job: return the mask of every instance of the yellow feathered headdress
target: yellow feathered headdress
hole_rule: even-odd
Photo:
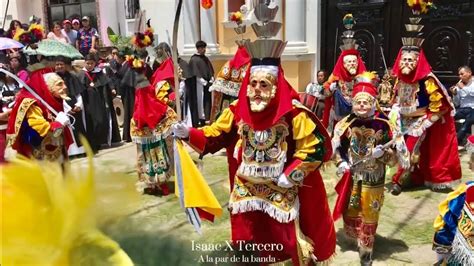
[[[99,209],[101,217],[109,219],[111,215],[103,212],[112,209],[117,210],[132,198],[123,199],[123,189],[119,195],[109,187],[108,191],[114,195],[112,201],[106,192],[100,193],[100,185],[96,185],[93,177],[92,160],[89,156],[89,168],[87,172],[81,173],[76,170],[74,174],[66,168],[65,173],[59,163],[33,161],[29,159],[19,159],[0,167],[1,195],[0,200],[2,216],[0,220],[2,239],[0,243],[0,264],[5,265],[88,265],[92,262],[108,265],[134,265],[127,254],[120,249],[119,245],[96,229],[96,225]],[[101,201],[97,201],[95,195],[99,192],[101,196]],[[100,206],[101,202],[106,202],[107,206]],[[133,192],[124,194],[137,195]]]

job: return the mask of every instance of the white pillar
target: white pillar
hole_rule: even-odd
[[[200,9],[201,21],[201,40],[206,41],[207,45],[206,53],[211,54],[216,54],[220,53],[219,48],[217,41],[217,32],[216,34],[217,29],[216,24],[217,26],[216,17],[216,8],[215,4],[211,8],[206,10],[199,5]]]
[[[308,52],[308,48],[306,36],[306,0],[286,0],[285,7],[285,40],[288,41],[285,51],[286,54],[299,54]]]
[[[314,68],[312,72],[314,74],[316,69],[322,69],[321,68],[321,53],[322,49],[321,44],[322,40],[321,39],[321,35],[322,29],[321,24],[321,4],[322,6],[321,0],[312,0],[310,5],[307,11],[307,16],[306,25],[314,25],[316,22],[316,31],[313,29],[307,29],[307,35],[308,39],[315,38],[315,44],[310,40],[309,45],[310,50],[315,50],[315,57],[314,59],[316,63],[312,65],[316,68],[315,70]],[[314,16],[309,15],[314,13]]]
[[[186,55],[193,55],[196,51],[195,42],[199,40],[199,15],[198,13],[200,9],[200,0],[184,0],[183,3],[182,17],[181,18],[183,22],[183,33],[184,37],[183,54]]]

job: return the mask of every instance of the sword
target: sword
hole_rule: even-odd
[[[58,115],[58,112],[53,108],[38,94],[22,80],[17,76],[10,72],[2,68],[0,68],[0,72],[3,73],[12,78],[16,81],[31,94],[39,101],[52,113],[56,116]],[[75,122],[75,118],[68,114],[69,118],[73,118],[73,123],[67,126],[69,126],[73,129],[74,129],[73,125]]]
[[[380,49],[383,62],[386,74],[387,72],[388,74],[388,69],[386,61],[384,54],[383,48],[384,47],[380,46]]]
[[[6,7],[4,15],[2,24],[2,28],[5,29],[5,24],[8,12],[9,6],[10,1],[8,0],[7,0]]]
[[[371,159],[373,158],[368,157],[370,158],[365,158],[360,160],[356,162],[351,165],[351,168],[353,168],[358,165],[364,162],[366,162]],[[382,150],[383,150],[391,146],[395,141],[395,139],[393,139],[386,143],[387,144],[382,145]]]
[[[184,0],[179,0],[177,6],[176,11],[173,28],[173,34],[172,53],[172,57],[174,64],[174,88],[176,99],[176,111],[179,122],[180,121],[182,120],[181,115],[181,108],[179,88],[179,83],[178,70],[179,66],[178,61],[178,36],[179,22],[183,1]]]

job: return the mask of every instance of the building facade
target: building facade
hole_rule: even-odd
[[[97,27],[101,36],[101,40],[104,45],[110,45],[107,35],[107,27],[111,27],[114,31],[124,35],[130,35],[134,33],[135,14],[138,9],[145,10],[147,19],[151,17],[151,23],[155,31],[157,42],[170,42],[172,38],[172,31],[177,1],[173,0],[9,0],[0,0],[0,6],[3,14],[8,1],[9,5],[7,20],[5,24],[9,24],[12,19],[18,19],[25,23],[31,15],[40,16],[47,29],[53,21],[66,19],[80,18],[87,15],[91,18],[92,25]],[[246,6],[248,10],[252,10],[253,0],[214,0],[213,6],[207,10],[201,7],[200,0],[184,0],[180,21],[178,51],[185,58],[189,58],[195,51],[194,43],[201,39],[208,43],[207,53],[214,65],[216,71],[233,55],[237,47],[234,41],[242,37],[235,33],[233,29],[236,25],[228,19],[230,13],[239,10],[242,5]],[[275,4],[280,5],[276,21],[282,22],[283,26],[279,38],[288,41],[282,60],[286,76],[295,89],[304,90],[307,83],[311,81],[315,68],[318,64],[319,36],[319,28],[318,17],[320,5],[320,0],[270,0]],[[243,37],[251,39],[256,38],[249,26]],[[250,16],[243,22],[249,25],[253,22],[254,18]]]

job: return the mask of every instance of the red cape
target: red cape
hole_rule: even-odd
[[[417,177],[435,187],[440,184],[453,182],[462,179],[461,165],[458,150],[458,145],[453,117],[452,117],[448,111],[443,117],[444,123],[440,120],[433,124],[428,130],[420,148],[420,156],[419,167],[412,174],[415,181]]]
[[[135,97],[135,101],[133,117],[134,120],[138,129],[143,129],[144,127],[155,128],[158,123],[166,116],[167,105],[160,101],[156,97],[154,86],[151,86],[147,81],[147,86],[141,87],[136,88]]]
[[[238,48],[234,56],[230,61],[229,64],[229,68],[232,69],[239,69],[244,65],[245,65],[249,63],[251,59],[247,51],[244,46],[238,46]]]
[[[153,74],[151,78],[151,83],[153,87],[155,87],[157,83],[163,80],[166,80],[173,88],[174,86],[174,67],[173,62],[171,57],[170,57],[165,60]]]
[[[442,118],[436,122],[427,130],[425,139],[423,141],[420,148],[420,157],[419,166],[412,174],[412,179],[415,185],[421,185],[425,182],[429,182],[433,187],[458,180],[462,177],[459,155],[457,148],[458,144],[456,134],[453,116],[451,114],[454,108],[449,94],[441,83],[431,72],[431,67],[424,54],[423,50],[420,50],[417,67],[416,71],[407,76],[400,73],[399,63],[402,52],[401,48],[393,67],[393,74],[406,83],[414,83],[421,82],[430,77],[434,78],[443,96],[443,109],[447,111]]]

